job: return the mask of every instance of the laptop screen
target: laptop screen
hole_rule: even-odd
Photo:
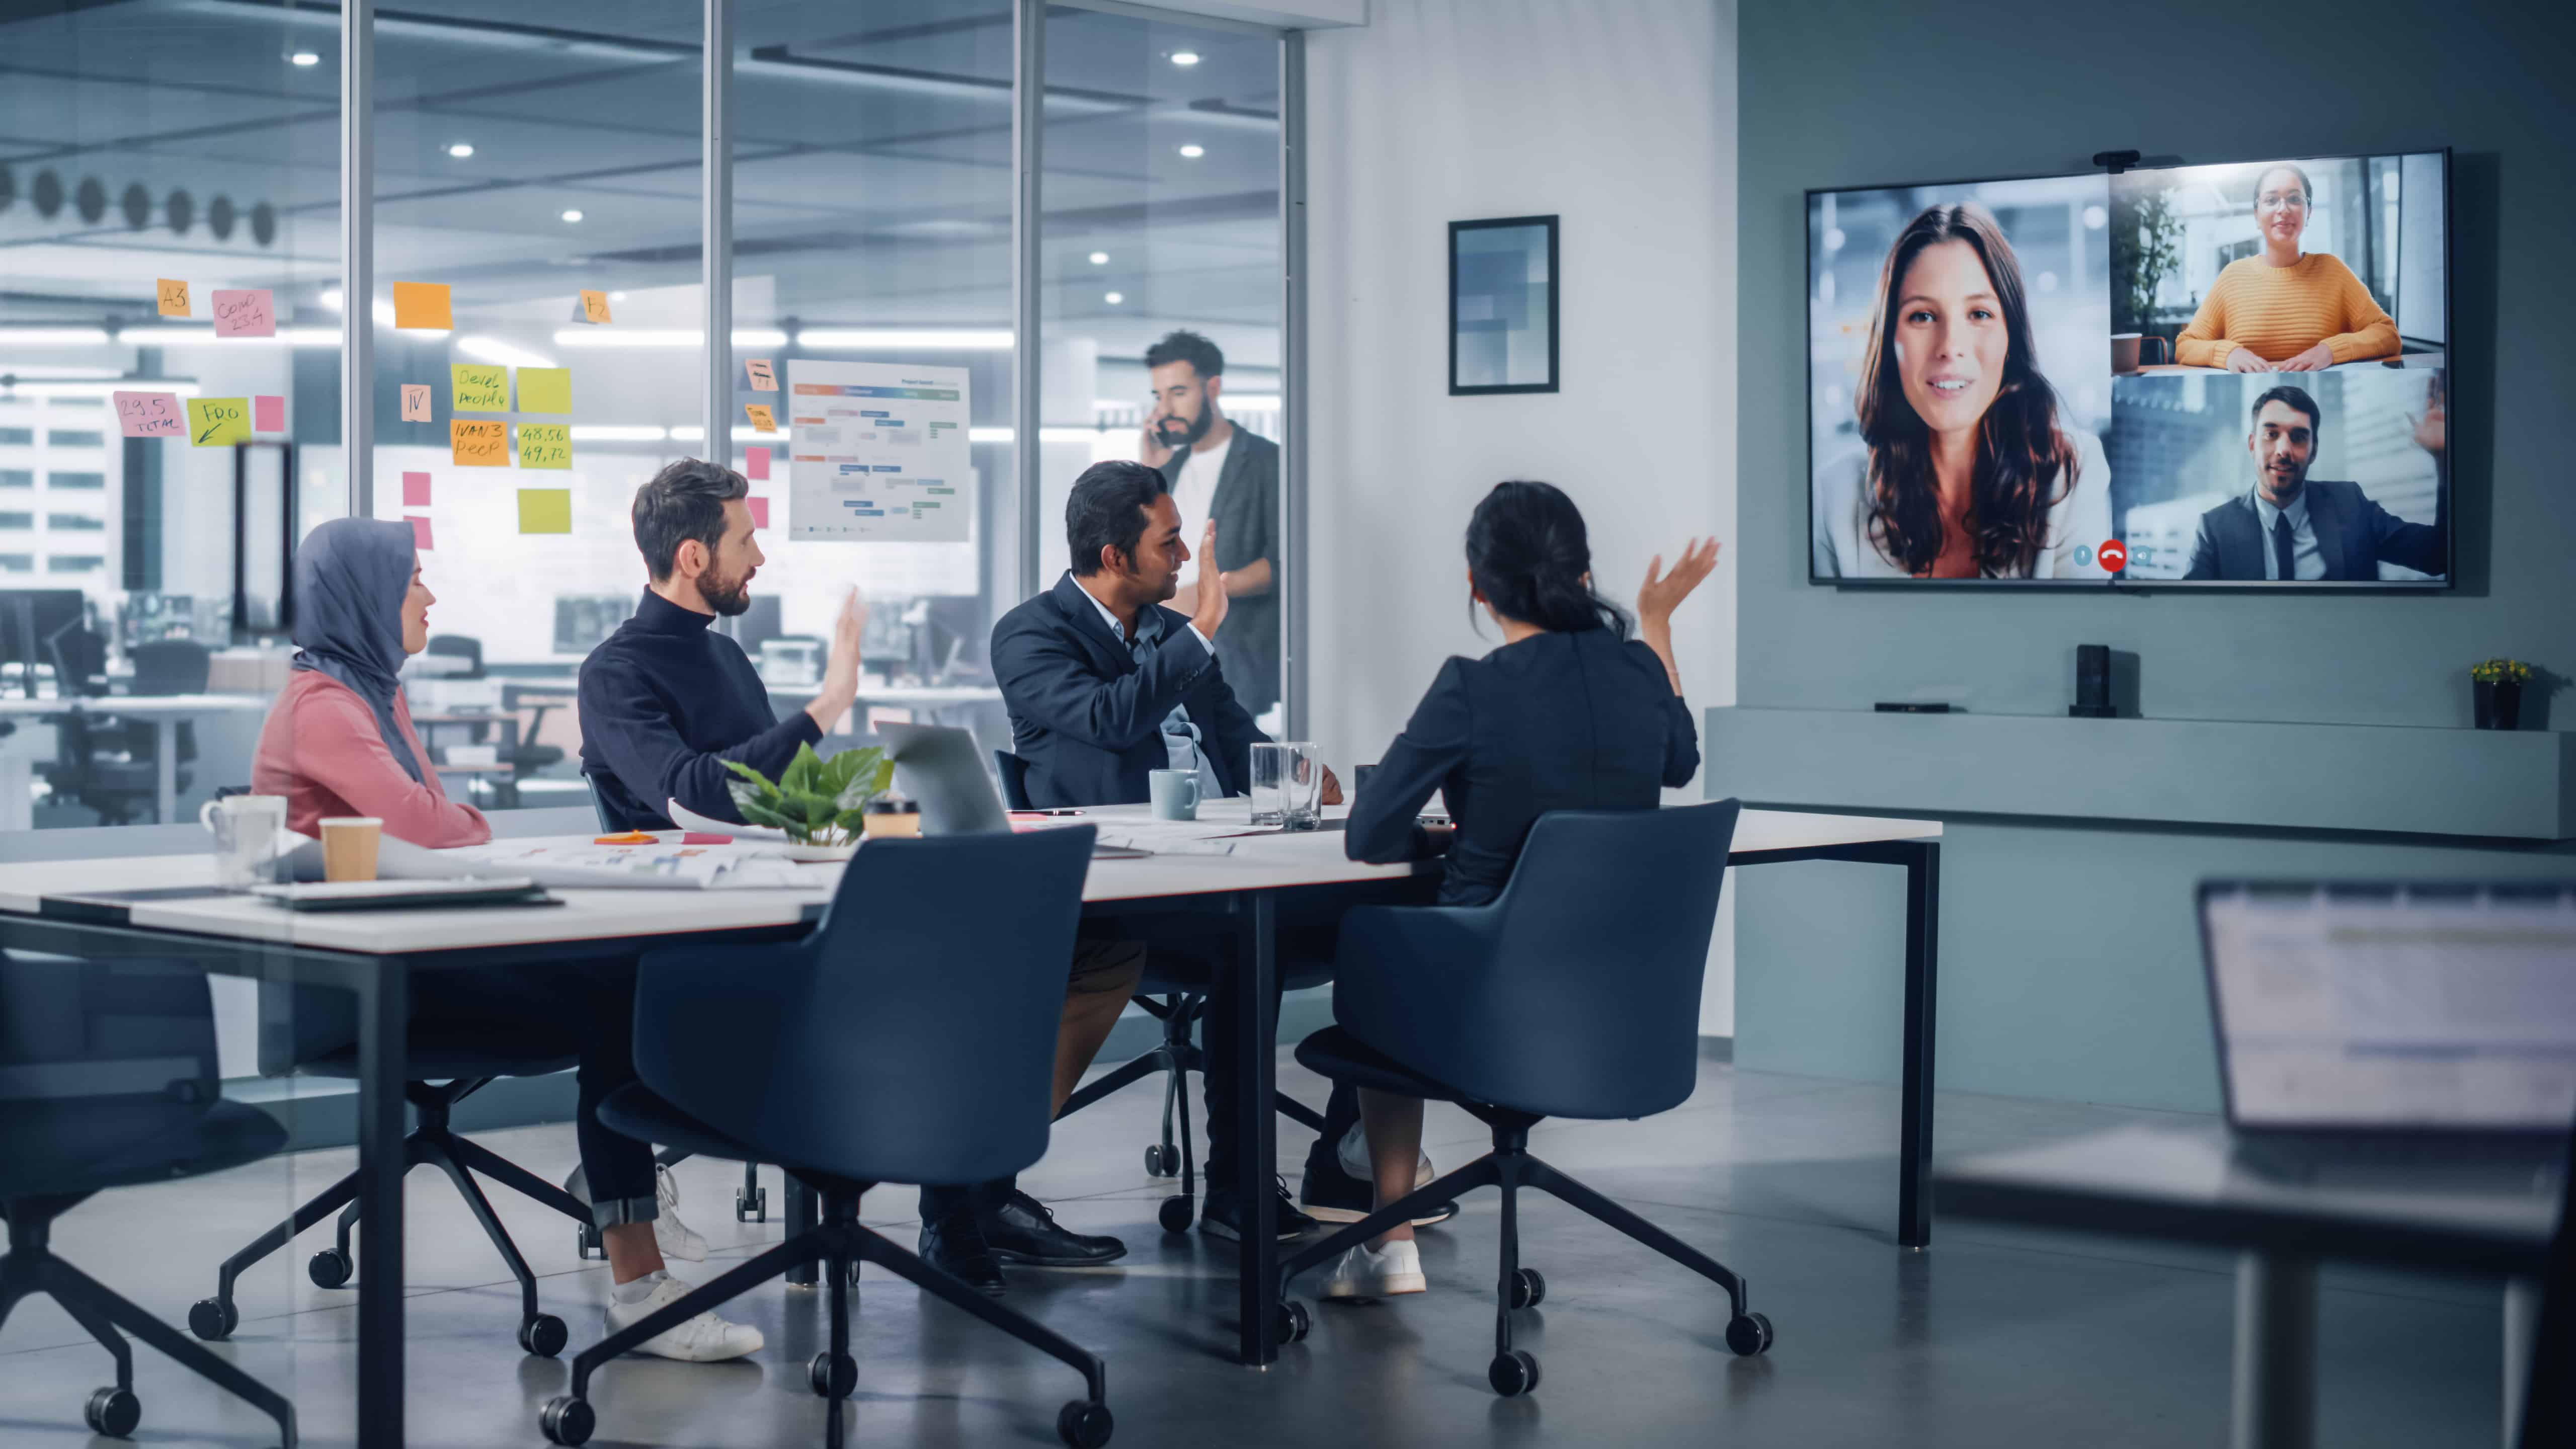
[[[2576,883],[2378,885],[2209,882],[2201,890],[2202,931],[2231,1124],[2249,1128],[2394,1128],[2565,1132],[2576,1117]]]

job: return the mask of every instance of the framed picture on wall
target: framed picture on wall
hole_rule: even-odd
[[[1555,215],[1451,222],[1449,228],[1449,391],[1452,396],[1558,392],[1558,219]]]

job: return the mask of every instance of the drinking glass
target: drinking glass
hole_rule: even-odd
[[[1278,743],[1255,743],[1250,748],[1249,820],[1252,825],[1277,827],[1285,824],[1288,784],[1291,774],[1291,746]]]

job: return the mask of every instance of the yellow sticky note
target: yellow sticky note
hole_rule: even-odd
[[[593,324],[609,324],[611,320],[610,303],[605,291],[582,289],[579,293],[579,298],[574,317],[575,321]]]
[[[451,450],[453,463],[458,466],[507,466],[509,424],[499,421],[451,419]]]
[[[748,417],[755,430],[760,433],[773,433],[777,431],[774,417],[771,407],[765,404],[746,404],[745,409]]]
[[[247,398],[192,398],[188,400],[189,435],[193,446],[227,446],[251,441],[251,405]]]
[[[189,283],[183,280],[157,279],[158,312],[163,316],[187,317],[191,315]]]
[[[518,370],[517,381],[520,411],[556,414],[571,413],[569,369],[523,367]]]
[[[519,532],[523,534],[567,534],[571,532],[571,491],[567,489],[522,489],[517,492]]]
[[[447,330],[453,328],[450,287],[446,285],[395,281],[391,284],[397,328]]]
[[[518,450],[518,465],[523,468],[568,470],[572,464],[568,424],[521,424],[516,427]]]
[[[451,364],[452,406],[455,411],[504,412],[511,410],[508,369],[503,365]]]

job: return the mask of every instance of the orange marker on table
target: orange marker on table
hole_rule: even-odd
[[[608,835],[595,838],[593,844],[598,845],[633,845],[658,843],[656,836],[638,831],[629,831],[620,834]]]

